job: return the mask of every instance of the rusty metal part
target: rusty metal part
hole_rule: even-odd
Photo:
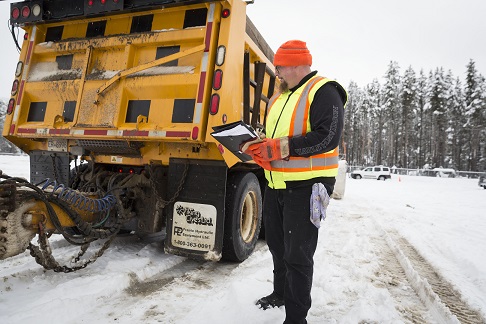
[[[112,235],[109,239],[107,239],[100,249],[94,253],[92,257],[81,262],[80,263],[81,256],[83,256],[89,247],[90,243],[83,244],[80,249],[77,256],[73,257],[73,262],[78,264],[71,267],[66,265],[60,265],[54,257],[48,240],[48,236],[43,227],[39,224],[39,231],[38,240],[39,246],[35,246],[30,242],[28,246],[31,256],[33,256],[38,264],[42,265],[47,270],[52,270],[55,272],[61,272],[68,273],[83,269],[90,264],[95,262],[109,247],[116,235]]]
[[[32,207],[30,204],[24,204],[20,206],[13,212],[9,212],[3,208],[5,206],[0,203],[0,260],[22,253],[26,250],[30,242],[34,237],[36,233],[36,230],[29,226],[24,226],[26,221],[24,214],[28,209]]]

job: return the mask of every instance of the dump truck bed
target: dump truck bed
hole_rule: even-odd
[[[100,162],[140,165],[156,160],[167,164],[170,157],[193,157],[201,159],[225,159],[230,166],[238,162],[233,156],[217,147],[217,143],[209,134],[212,127],[244,118],[242,109],[243,95],[241,84],[243,77],[244,52],[248,53],[251,62],[265,62],[267,77],[261,80],[259,97],[264,91],[263,100],[273,93],[275,77],[268,67],[274,54],[245,15],[233,15],[230,20],[223,17],[222,11],[244,10],[245,3],[241,1],[183,1],[178,4],[153,6],[150,11],[105,12],[76,19],[71,17],[51,22],[24,25],[26,36],[22,48],[18,79],[18,90],[14,97],[14,113],[8,115],[3,135],[27,152],[37,150],[70,152],[76,155],[96,155]],[[255,122],[263,126],[266,104],[251,109],[262,114]],[[254,66],[248,66],[251,79],[256,79]],[[218,65],[217,56],[223,56],[224,61]],[[254,90],[248,96],[252,102],[255,97]]]

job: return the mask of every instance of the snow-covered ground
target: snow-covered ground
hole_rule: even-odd
[[[318,249],[315,256],[315,273],[312,293],[313,304],[308,317],[309,323],[455,323],[468,313],[473,323],[483,323],[486,313],[486,191],[477,185],[477,179],[414,177],[393,175],[391,180],[384,181],[347,179],[345,199],[331,201],[326,221],[321,228]],[[0,323],[262,323],[282,323],[285,316],[284,309],[259,310],[253,305],[256,299],[272,291],[272,264],[270,254],[264,242],[259,242],[256,252],[242,264],[197,262],[176,256],[163,254],[162,243],[147,243],[130,236],[117,238],[103,256],[83,270],[68,274],[45,271],[26,253],[0,262]],[[0,156],[0,169],[12,176],[29,177],[28,156]],[[67,262],[78,249],[55,237],[52,244],[55,256]]]

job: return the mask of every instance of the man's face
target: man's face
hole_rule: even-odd
[[[293,67],[285,66],[276,66],[275,68],[276,72],[276,76],[279,78],[280,82],[279,89],[281,93],[283,93],[289,90],[289,82],[292,82],[292,75]]]

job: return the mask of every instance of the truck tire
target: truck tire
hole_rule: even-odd
[[[259,182],[256,176],[250,172],[240,172],[228,175],[226,199],[225,212],[226,215],[224,229],[223,247],[222,251],[224,260],[242,262],[253,252],[258,239],[261,225],[262,213],[262,196]]]

